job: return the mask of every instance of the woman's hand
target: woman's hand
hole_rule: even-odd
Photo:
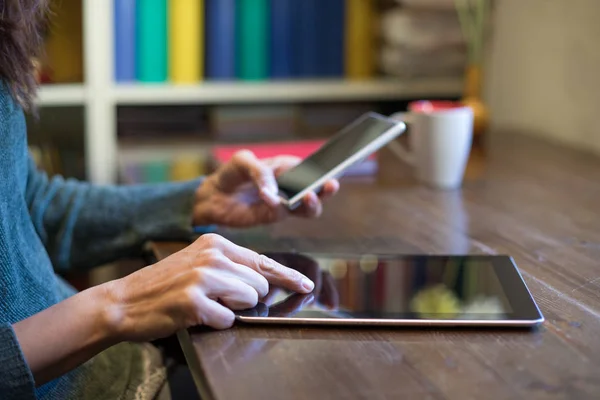
[[[286,217],[290,213],[280,203],[277,184],[275,178],[279,175],[298,164],[301,160],[297,157],[283,156],[267,160],[263,162],[257,159],[251,151],[242,151],[235,154],[231,161],[223,165],[213,174],[207,177],[199,187],[196,193],[196,200],[193,213],[193,219],[194,225],[210,225],[215,224],[232,227],[247,227],[263,224],[276,222]],[[339,183],[334,179],[325,184],[319,196],[314,193],[309,193],[303,200],[303,204],[291,214],[306,217],[318,217],[322,211],[322,200],[335,194],[339,188]]]
[[[297,271],[288,268],[267,257],[236,245],[220,236],[211,234],[202,236],[187,248],[153,265],[140,270],[126,277],[108,284],[107,291],[113,305],[108,308],[107,315],[119,338],[128,341],[147,341],[167,336],[181,329],[197,325],[205,325],[218,329],[224,329],[233,325],[234,313],[230,310],[241,310],[255,307],[259,299],[269,292],[269,283],[301,293],[309,293],[314,289],[314,283]]]
[[[90,288],[14,324],[13,328],[26,360],[38,386],[71,370],[105,349],[122,341],[149,341],[170,335],[181,329],[196,325],[205,325],[220,329],[230,327],[235,320],[232,310],[255,307],[259,298],[267,294],[270,283],[301,293],[310,293],[315,285],[301,273],[285,267],[269,258],[238,246],[217,235],[204,235],[190,246],[158,263],[140,270],[124,278]]]
[[[272,259],[297,271],[311,279],[315,286],[310,296],[292,296],[286,300],[284,305],[277,308],[277,312],[281,311],[289,312],[299,310],[297,306],[304,306],[316,301],[322,305],[332,310],[337,308],[339,304],[339,294],[336,288],[334,280],[330,273],[320,268],[319,263],[314,259],[303,254],[270,252],[264,254]],[[279,288],[271,287],[271,289],[266,297],[262,298],[261,301],[270,307],[273,300],[280,292]]]

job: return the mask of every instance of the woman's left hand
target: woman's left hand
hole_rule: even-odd
[[[251,151],[240,151],[228,162],[223,165],[214,173],[206,178],[196,191],[195,202],[193,213],[193,223],[197,226],[214,224],[236,228],[249,227],[276,222],[291,214],[311,218],[318,217],[322,211],[322,200],[335,194],[339,188],[338,180],[327,181],[319,196],[311,192],[304,197],[302,205],[291,213],[280,202],[276,180],[277,176],[298,164],[301,160],[296,157],[282,156],[263,161],[258,160]]]

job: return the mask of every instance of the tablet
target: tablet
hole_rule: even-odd
[[[544,318],[523,280],[513,259],[508,256],[471,255],[466,256],[398,255],[378,255],[374,254],[348,255],[285,253],[267,253],[271,258],[310,277],[315,283],[315,291],[306,295],[295,294],[274,286],[255,308],[236,312],[236,318],[239,322],[258,324],[382,325],[397,326],[480,326],[533,327],[542,323]]]

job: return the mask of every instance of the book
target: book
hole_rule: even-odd
[[[269,57],[268,47],[269,17],[269,5],[268,0],[237,0],[236,4],[237,8],[236,23],[236,76],[243,80],[262,80],[266,79],[268,75]]]
[[[206,19],[205,23],[206,73],[206,79],[212,79],[229,80],[235,78],[235,51],[236,37],[235,33],[236,29],[236,0],[205,0],[205,5]]]
[[[168,9],[169,21],[168,29],[169,35],[169,78],[174,83],[182,83],[186,84],[193,83],[200,81],[203,74],[204,34],[204,0],[169,0],[169,11]]]
[[[167,23],[167,0],[137,0],[136,17],[137,17],[136,34],[136,79],[142,82],[163,82],[167,80],[168,56]]]
[[[114,0],[114,38],[115,60],[115,80],[118,82],[131,82],[135,80],[136,73],[135,64],[136,40],[136,0]]]
[[[292,11],[293,17],[293,40],[292,44],[293,58],[293,73],[294,77],[309,78],[317,77],[319,61],[318,56],[320,46],[318,32],[316,25],[317,16],[323,7],[319,7],[319,0],[302,0],[293,3]]]
[[[53,1],[52,9],[53,13],[49,26],[44,48],[45,52],[45,61],[47,62],[48,76],[47,80],[53,83],[64,82],[82,82],[84,73],[83,58],[83,50],[82,1],[63,1],[59,2]],[[0,20],[4,18],[3,11],[7,12],[8,2],[1,2]],[[5,32],[1,32],[0,35],[5,35]],[[19,4],[18,0],[15,4]]]
[[[293,74],[292,61],[293,63],[293,6],[294,0],[270,0],[270,32],[269,36],[270,42],[270,64],[269,77],[275,79],[282,79],[291,78]]]
[[[226,162],[230,160],[236,152],[243,150],[251,150],[259,160],[262,160],[282,155],[294,156],[305,159],[320,148],[326,141],[324,140],[308,140],[306,141],[274,142],[270,143],[223,145],[214,146],[211,153],[212,160],[218,165]],[[376,154],[373,154],[364,161],[356,164],[346,170],[343,176],[369,176],[376,173],[378,166]]]
[[[185,181],[195,179],[202,175],[205,172],[202,163],[201,159],[197,158],[185,157],[179,157],[174,159],[171,166],[170,175],[170,181]]]
[[[246,149],[252,151],[258,159],[262,160],[281,155],[290,155],[302,158],[304,159],[321,147],[324,141],[320,140],[314,140],[310,141],[297,141],[281,143],[266,143],[246,144],[224,145],[213,146],[212,156],[217,163],[224,163],[230,160],[236,152]]]
[[[327,0],[327,7],[320,7],[315,17],[315,26],[317,33],[317,73],[319,77],[340,78],[344,76],[344,51],[345,19],[345,0]]]
[[[142,178],[144,183],[159,183],[168,182],[170,179],[170,163],[167,161],[162,161],[157,160],[144,163],[142,167]]]
[[[141,164],[137,163],[128,163],[121,166],[120,171],[120,179],[121,183],[126,184],[137,184],[143,182],[143,169]]]
[[[345,73],[347,78],[353,80],[361,80],[370,78],[374,75],[375,65],[375,48],[374,44],[375,38],[375,27],[374,23],[375,15],[375,4],[374,0],[346,0],[345,30],[346,34],[345,49]]]

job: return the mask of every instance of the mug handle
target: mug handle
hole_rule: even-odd
[[[388,148],[400,159],[406,163],[410,165],[414,165],[415,161],[414,155],[408,150],[396,141],[392,141],[388,144]],[[405,112],[399,112],[390,116],[390,118],[404,122],[408,125],[410,123],[409,119],[409,113]]]

